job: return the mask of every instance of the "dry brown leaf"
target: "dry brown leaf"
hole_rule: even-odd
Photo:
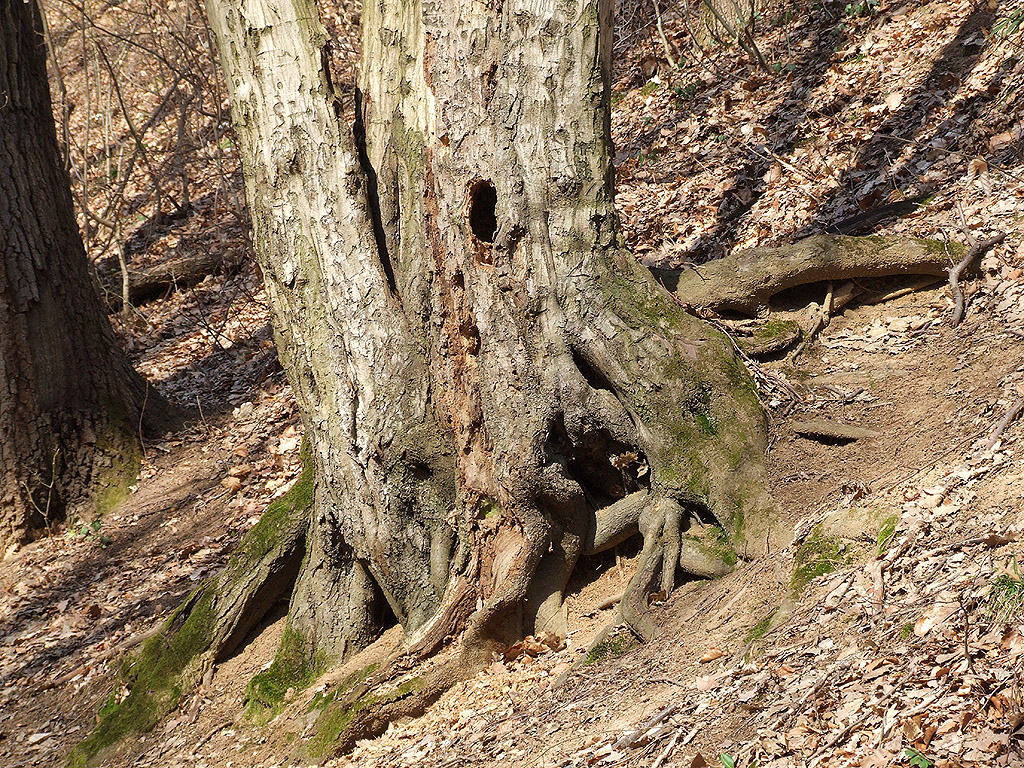
[[[697,690],[702,691],[709,691],[717,687],[721,679],[722,675],[709,675],[705,676],[698,676],[695,680],[694,685]]]
[[[700,663],[708,663],[726,655],[725,652],[717,647],[711,647],[700,658]]]
[[[991,137],[988,142],[989,148],[993,153],[997,152],[1006,146],[1012,143],[1013,137],[1011,133],[1007,132],[1003,132]]]
[[[233,493],[236,493],[242,488],[242,481],[236,477],[230,475],[221,480],[221,485]]]
[[[985,174],[988,169],[988,163],[982,158],[975,158],[970,161],[968,165],[967,176],[967,182],[978,176]]]

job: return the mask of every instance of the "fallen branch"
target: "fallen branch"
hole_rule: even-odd
[[[965,257],[954,267],[949,272],[949,285],[954,298],[955,305],[950,325],[957,327],[962,321],[964,313],[964,297],[959,285],[961,274],[978,258],[994,246],[1002,242],[1006,236],[1006,232],[999,232],[991,238],[973,245]]]
[[[993,433],[984,447],[984,451],[991,450],[996,444],[1003,433],[1021,412],[1024,407],[1024,398],[1018,398],[997,425]]]
[[[650,718],[639,727],[628,731],[613,744],[612,751],[617,751],[634,743],[642,736],[659,723],[674,714],[680,708],[675,704],[671,704],[658,712]]]
[[[731,311],[752,315],[778,293],[789,288],[822,281],[915,274],[945,276],[949,267],[951,254],[955,259],[966,246],[934,240],[893,237],[855,237],[818,235],[788,246],[749,249],[701,265],[699,275],[695,268],[676,273],[664,270],[655,270],[656,276],[663,278],[684,304],[693,307],[703,307],[718,311]]]
[[[170,289],[187,288],[200,282],[208,275],[216,273],[222,267],[222,253],[208,251],[198,251],[189,255],[170,259],[136,270],[130,270],[131,274],[129,301],[136,305],[158,297]],[[121,308],[122,296],[112,291],[107,302],[114,309]]]

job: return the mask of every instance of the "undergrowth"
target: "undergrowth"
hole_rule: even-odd
[[[1012,572],[1003,573],[996,577],[992,584],[988,602],[988,616],[991,621],[1004,624],[1012,624],[1024,617],[1024,576],[1021,572],[1015,557],[1012,566]]]

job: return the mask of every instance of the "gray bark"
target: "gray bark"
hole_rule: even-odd
[[[494,4],[393,0],[364,3],[361,100],[355,135],[345,126],[325,62],[325,36],[310,0],[207,0],[232,98],[232,113],[242,154],[257,251],[272,300],[279,349],[306,422],[317,479],[308,555],[292,596],[291,622],[322,650],[339,657],[369,641],[382,598],[405,629],[405,649],[424,653],[461,629],[470,659],[541,627],[564,632],[562,592],[580,554],[635,530],[645,537],[645,565],[670,591],[680,561],[708,573],[718,568],[680,544],[690,525],[718,522],[740,550],[762,546],[774,506],[763,485],[764,418],[749,380],[724,337],[683,311],[618,244],[609,138],[610,3],[593,0],[508,1]],[[364,601],[344,597],[353,586]]]
[[[0,472],[0,553],[40,535],[54,521],[67,514],[88,516],[111,506],[134,480],[139,458],[138,431],[143,425],[156,427],[169,415],[163,399],[134,372],[118,346],[100,302],[97,283],[90,272],[74,216],[68,180],[59,158],[45,68],[45,48],[35,2],[0,2]]]

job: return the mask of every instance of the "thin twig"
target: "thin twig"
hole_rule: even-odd
[[[964,297],[959,285],[960,276],[971,264],[974,260],[1005,239],[1006,233],[1000,232],[985,241],[975,243],[966,256],[955,266],[949,271],[949,282],[955,305],[951,321],[952,327],[957,327],[962,322],[964,314]]]
[[[661,12],[659,4],[660,0],[651,0],[655,15],[657,31],[664,50],[667,62],[674,72],[677,68],[677,63],[671,52],[669,43],[663,28]]]
[[[997,425],[993,433],[984,447],[984,451],[991,450],[996,444],[1003,433],[1021,412],[1024,407],[1024,398],[1018,398]]]
[[[673,736],[666,748],[660,753],[656,760],[652,763],[651,768],[659,768],[669,756],[676,745],[681,735],[682,731],[677,731]]]

